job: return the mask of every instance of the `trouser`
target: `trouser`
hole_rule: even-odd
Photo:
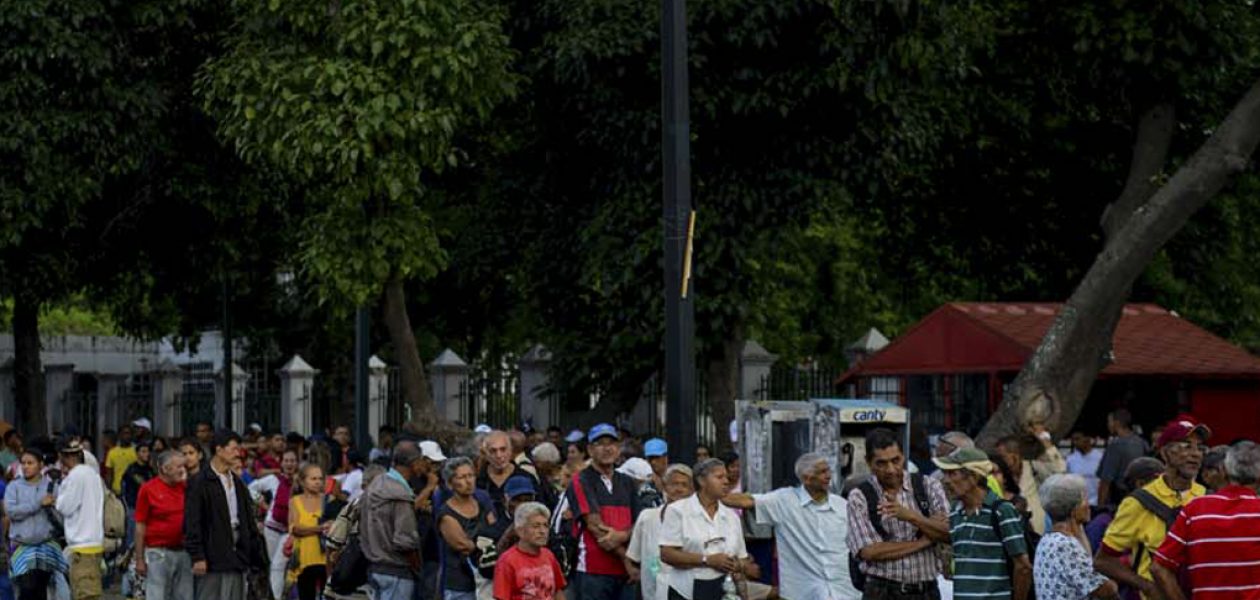
[[[198,578],[198,584],[196,588],[196,600],[246,600],[246,581],[245,574],[240,572],[211,572]]]
[[[634,600],[637,596],[637,587],[627,585],[627,577],[591,574],[578,572],[574,576],[574,582],[571,586],[576,595],[576,600]]]
[[[940,600],[939,590],[935,581],[930,581],[918,583],[903,583],[877,577],[868,576],[864,587],[863,600]]]
[[[316,600],[323,588],[323,583],[327,578],[326,567],[322,565],[309,566],[302,570],[297,579],[296,586],[297,587],[299,600]]]
[[[145,559],[147,566],[147,574],[145,578],[145,600],[191,600],[194,596],[192,565],[191,558],[186,551],[166,548],[145,548]]]
[[[277,600],[281,600],[285,585],[288,560],[283,553],[283,549],[288,533],[276,531],[268,527],[264,527],[264,536],[267,550],[270,561],[269,568],[269,581],[272,597]]]
[[[101,565],[102,555],[98,553],[85,553],[69,550],[69,582],[73,600],[96,600],[102,596],[102,572]]]
[[[417,600],[440,600],[441,596],[438,587],[438,576],[441,570],[441,564],[437,561],[427,561],[423,563],[421,575],[417,584],[414,598]]]
[[[722,600],[724,593],[723,585],[725,578],[717,578],[708,580],[696,579],[694,581],[691,600]],[[668,593],[668,600],[687,600],[676,589],[670,587]]]
[[[369,573],[369,584],[375,593],[374,600],[412,600],[416,583],[413,577],[401,577],[379,573]]]
[[[49,592],[53,585],[52,572],[40,570],[31,570],[18,577],[14,578],[13,582],[16,586],[18,600],[48,600]]]

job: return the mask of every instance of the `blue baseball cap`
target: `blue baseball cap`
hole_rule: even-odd
[[[536,491],[533,482],[529,477],[521,476],[513,476],[507,480],[504,486],[504,490],[505,496],[509,499],[522,495],[535,495]]]
[[[585,434],[582,430],[578,429],[574,429],[566,436],[565,441],[569,443],[575,443],[580,441],[585,438]]]
[[[668,447],[667,442],[659,438],[654,438],[647,441],[644,446],[644,455],[648,458],[659,457],[668,455]]]
[[[605,437],[612,437],[615,439],[619,439],[619,435],[617,430],[613,425],[606,423],[600,423],[590,429],[587,436],[589,442],[594,442],[600,438]]]

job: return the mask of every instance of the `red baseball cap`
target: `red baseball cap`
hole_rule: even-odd
[[[1166,425],[1157,442],[1157,448],[1161,448],[1168,444],[1185,440],[1195,433],[1199,434],[1204,442],[1211,438],[1212,432],[1208,426],[1199,422],[1189,415],[1179,415]]]

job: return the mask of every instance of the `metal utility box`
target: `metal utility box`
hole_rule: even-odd
[[[903,450],[908,456],[910,409],[886,401],[859,399],[814,399],[809,402],[814,410],[811,420],[810,446],[813,451],[822,453],[833,458],[833,469],[832,488],[834,493],[840,493],[845,479],[851,476],[869,473],[865,458],[865,436],[872,428],[881,427],[893,430],[901,440]]]

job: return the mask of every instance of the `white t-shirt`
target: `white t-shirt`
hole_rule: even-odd
[[[687,498],[671,504],[666,511],[660,534],[660,546],[679,547],[685,552],[707,555],[722,554],[738,558],[748,558],[741,521],[732,509],[720,503],[712,518],[703,507],[697,493]],[[722,578],[724,574],[714,569],[703,567],[686,569],[671,569],[665,580],[669,587],[688,600],[692,600],[694,581],[699,580],[710,580]]]
[[[348,500],[352,501],[358,498],[362,492],[363,469],[356,469],[340,477],[341,490],[348,496]]]
[[[61,482],[54,508],[63,516],[67,549],[101,547],[104,543],[104,484],[97,470],[85,464],[80,464],[72,469]]]
[[[635,524],[626,553],[628,558],[640,564],[641,572],[640,579],[643,600],[666,600],[668,587],[664,581],[671,567],[662,562],[659,542],[662,523],[661,512],[662,508],[644,509],[640,514]]]
[[[1081,454],[1078,450],[1073,450],[1066,459],[1067,469],[1069,473],[1082,476],[1086,481],[1088,497],[1088,501],[1091,506],[1096,506],[1098,501],[1099,478],[1097,474],[1104,454],[1101,449],[1094,448],[1087,454]]]

